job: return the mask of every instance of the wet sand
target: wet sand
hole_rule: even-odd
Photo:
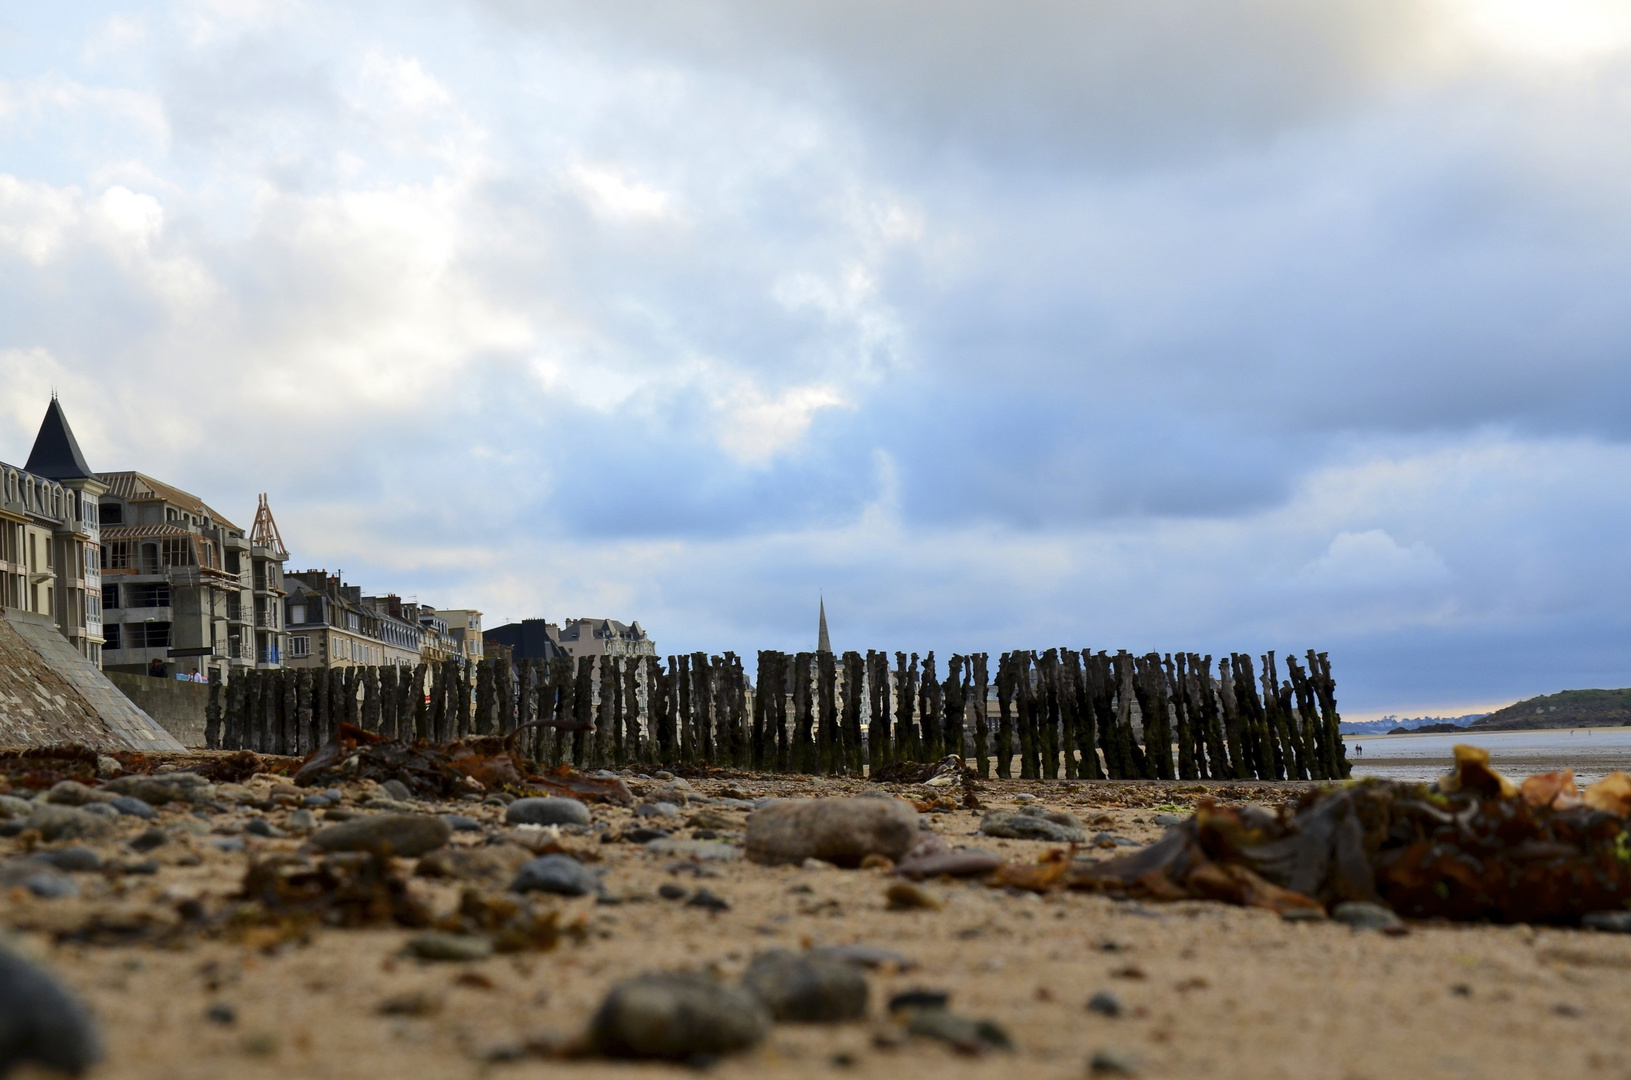
[[[1573,767],[1580,782],[1592,782],[1615,770],[1631,770],[1631,727],[1619,727],[1445,734],[1362,736],[1344,737],[1354,775],[1406,780],[1431,780],[1446,771],[1454,744],[1465,743],[1489,749],[1494,767],[1517,779],[1536,773]],[[1354,748],[1363,747],[1363,756],[1357,755]]]

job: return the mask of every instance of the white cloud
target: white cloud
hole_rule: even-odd
[[[572,183],[595,213],[610,219],[633,222],[662,220],[670,215],[670,196],[668,192],[627,177],[619,170],[609,165],[580,163],[569,172]]]

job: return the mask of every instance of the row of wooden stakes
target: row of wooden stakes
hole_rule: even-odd
[[[1336,779],[1348,776],[1328,655],[1308,650],[1305,666],[1287,655],[1283,682],[1275,654],[1232,654],[1213,665],[1211,656],[1053,649],[1003,653],[992,680],[988,654],[953,655],[939,676],[935,655],[878,652],[758,652],[757,679],[750,683],[737,654],[600,657],[401,666],[256,670],[212,686],[205,732],[208,746],[288,755],[310,754],[344,722],[393,738],[443,743],[473,735],[515,734],[522,752],[540,763],[585,768],[692,765],[825,775],[866,775],[898,761],[933,762],[958,754],[982,776],[1060,779]]]

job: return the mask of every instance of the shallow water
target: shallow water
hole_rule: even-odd
[[[1614,770],[1631,771],[1631,727],[1414,735],[1349,736],[1344,739],[1354,775],[1428,781],[1449,770],[1454,744],[1466,743],[1490,750],[1493,767],[1516,779],[1539,772],[1573,767],[1578,781],[1591,782]]]

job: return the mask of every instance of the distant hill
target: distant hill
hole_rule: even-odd
[[[1514,730],[1631,725],[1631,688],[1611,690],[1571,690],[1524,700],[1496,711],[1471,724],[1472,730]]]

